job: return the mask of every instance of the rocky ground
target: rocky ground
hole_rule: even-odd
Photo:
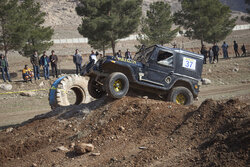
[[[93,107],[94,111],[90,112],[88,110],[91,106],[82,105],[75,108],[61,108],[38,117],[25,123],[21,126],[7,129],[1,132],[0,143],[0,164],[3,166],[71,166],[247,166],[249,158],[249,116],[250,106],[237,100],[219,101],[207,100],[202,103],[200,107],[191,106],[186,107],[156,100],[133,97],[126,97],[121,100],[113,101],[105,98],[91,103],[98,103],[98,107]],[[82,154],[77,153],[75,146],[81,143],[91,143],[94,147],[93,151]]]

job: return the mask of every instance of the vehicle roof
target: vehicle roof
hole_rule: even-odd
[[[160,45],[153,45],[159,48],[170,50],[175,52],[187,55],[198,58],[199,59],[203,59],[204,57],[204,56],[199,54],[184,50],[177,48],[171,48]]]

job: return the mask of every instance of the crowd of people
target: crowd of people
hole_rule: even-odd
[[[33,67],[33,69],[32,69],[26,65],[25,65],[23,70],[22,71],[22,76],[24,81],[26,82],[31,81],[32,83],[33,77],[36,81],[40,79],[40,68],[42,67],[43,71],[43,75],[45,79],[46,80],[50,79],[50,71],[49,67],[51,67],[52,76],[58,78],[58,56],[56,55],[54,50],[52,50],[50,56],[47,55],[45,50],[43,53],[41,57],[40,58],[37,51],[33,52],[35,53],[30,57],[30,61]],[[208,63],[207,62],[207,58],[209,58],[209,63],[218,63],[219,59],[218,60],[220,48],[216,43],[212,46],[208,50],[204,44],[199,52],[204,56],[204,64]],[[7,81],[12,82],[10,77],[8,61],[6,59],[3,54],[0,54],[0,69],[2,73],[2,78],[5,82]],[[82,70],[82,66],[83,60],[81,54],[80,55],[78,48],[77,50],[76,48],[75,53],[73,56],[73,63],[75,64],[76,72],[77,76]],[[242,54],[240,55],[239,51],[239,47],[236,41],[235,40],[233,46],[234,52],[236,57],[245,56],[246,56],[246,49],[244,43],[241,47]],[[95,52],[92,50],[89,56],[89,60],[90,64],[93,64],[97,62],[97,57],[103,57],[103,55],[98,53],[97,51]],[[228,53],[228,44],[225,42],[221,45],[224,60],[229,58]],[[128,59],[132,59],[132,57],[131,53],[128,48],[124,54],[124,58]],[[123,57],[121,49],[116,53],[115,57],[117,58],[121,58]]]
[[[219,54],[220,49],[217,43],[216,42],[213,46],[208,49],[207,49],[205,45],[202,45],[200,52],[204,57],[204,64],[207,64],[207,58],[209,58],[209,63],[218,63],[219,59],[218,60]],[[246,49],[244,43],[241,47],[242,54],[240,55],[239,51],[239,47],[236,41],[234,41],[233,47],[235,55],[235,57],[240,57],[246,56]],[[221,47],[222,49],[223,57],[224,59],[228,59],[229,58],[228,53],[228,44],[224,41]]]

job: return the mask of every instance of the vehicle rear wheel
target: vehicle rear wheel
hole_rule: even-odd
[[[110,74],[108,78],[107,77],[106,86],[106,90],[109,96],[113,98],[117,99],[121,98],[126,95],[129,89],[129,82],[125,74],[119,72],[115,72],[115,73]]]
[[[185,105],[191,105],[193,102],[193,96],[190,90],[184,87],[177,87],[173,88],[170,92],[168,96],[168,100],[172,102],[174,102],[178,104]]]
[[[102,84],[101,86],[97,81],[96,83],[95,78],[90,78],[90,80],[88,82],[88,89],[89,93],[93,98],[98,99],[104,96],[106,93],[102,88]]]

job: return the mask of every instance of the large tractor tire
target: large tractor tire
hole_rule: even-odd
[[[106,81],[106,90],[109,96],[116,99],[119,99],[125,96],[127,93],[129,89],[129,83],[128,78],[124,74],[119,72],[115,72],[115,73],[110,74]]]
[[[86,103],[90,102],[90,97],[88,93],[87,86],[87,79],[84,77],[77,75],[68,75],[70,76],[66,76],[62,77],[55,81],[50,90],[49,98],[51,107],[53,109],[60,106],[67,106],[71,105],[70,100],[69,102],[68,96],[69,92],[73,92],[73,93],[75,97],[75,102],[72,104],[78,105],[82,103]]]
[[[193,95],[190,90],[184,87],[179,86],[181,87],[176,87],[171,90],[168,96],[168,100],[172,102],[174,102],[178,104],[185,105],[191,105],[193,102]]]
[[[98,99],[106,95],[106,91],[103,90],[102,85],[100,85],[97,81],[96,83],[95,78],[90,78],[88,82],[88,91],[90,95],[91,96],[96,99]]]

